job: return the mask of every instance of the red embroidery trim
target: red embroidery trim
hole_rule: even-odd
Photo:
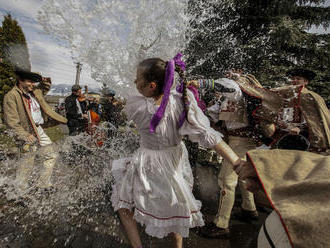
[[[152,217],[156,219],[162,220],[166,220],[178,218],[182,218],[186,219],[191,217],[189,216],[180,216],[164,217],[158,217],[146,212],[145,212],[142,210],[138,208],[135,208],[135,209],[144,214]],[[133,202],[131,203],[124,200],[120,200],[122,199],[118,200],[132,205],[133,203]],[[191,211],[191,214],[194,214],[199,212],[201,210],[197,210],[195,211]]]
[[[40,137],[33,120],[32,119],[30,107],[30,105],[28,109],[27,107],[27,104],[29,104],[29,100],[24,97],[22,93],[18,90],[19,93],[21,97],[23,105],[24,105],[24,108],[27,114],[32,127],[35,133],[38,140],[39,141],[40,141]]]
[[[177,218],[182,218],[186,219],[188,218],[189,220],[190,216],[178,216],[166,217],[160,218],[162,217],[157,217],[151,214],[145,212],[137,208],[136,209],[142,213],[152,217],[156,219],[163,220],[165,220]],[[191,215],[192,214],[199,212],[199,210],[197,211],[191,211]]]

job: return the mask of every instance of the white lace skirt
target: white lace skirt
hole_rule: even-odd
[[[144,148],[140,148],[133,157],[120,159],[113,162],[112,171],[115,181],[113,185],[113,190],[111,200],[115,211],[122,208],[134,209],[134,217],[136,221],[146,226],[146,233],[157,238],[162,238],[173,232],[180,234],[184,237],[189,237],[189,229],[198,226],[203,226],[204,222],[200,211],[201,203],[195,199],[192,193],[193,177],[188,158],[187,150],[182,142],[180,145],[163,150],[153,150]]]

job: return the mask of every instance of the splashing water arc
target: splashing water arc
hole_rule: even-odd
[[[73,59],[90,65],[92,78],[117,90],[127,96],[127,90],[135,76],[135,68],[138,61],[148,57],[160,57],[168,60],[184,47],[185,40],[184,36],[188,25],[188,18],[186,14],[187,0],[136,0],[132,1],[124,0],[84,0],[80,1],[70,0],[46,0],[39,12],[38,19],[45,31],[60,40],[65,40],[72,52]]]

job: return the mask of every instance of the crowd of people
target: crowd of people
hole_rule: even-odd
[[[71,89],[72,92],[70,96],[66,97],[65,102],[65,114],[68,121],[67,125],[69,129],[69,135],[76,135],[87,130],[91,130],[91,126],[95,126],[99,124],[100,120],[109,123],[110,123],[116,127],[119,125],[124,125],[125,121],[125,116],[122,112],[124,104],[124,101],[120,100],[119,98],[115,98],[116,92],[108,88],[105,88],[101,98],[97,98],[92,96],[88,97],[87,89],[86,87],[84,95],[80,86],[78,85],[73,85]]]
[[[89,130],[90,125],[96,125],[101,121],[108,122],[117,127],[133,120],[140,135],[140,149],[130,157],[122,158],[111,162],[114,181],[111,200],[114,208],[118,213],[132,246],[136,248],[141,248],[142,244],[137,227],[137,222],[145,226],[146,234],[160,238],[172,235],[175,247],[182,247],[182,237],[188,237],[190,228],[201,227],[201,235],[211,238],[223,238],[230,234],[230,218],[235,199],[236,186],[240,185],[242,199],[241,214],[254,221],[258,216],[253,193],[260,189],[264,191],[274,211],[267,219],[259,235],[258,247],[303,247],[304,243],[312,247],[322,247],[330,244],[327,232],[329,225],[329,211],[325,205],[329,200],[329,189],[330,113],[324,101],[318,94],[305,88],[316,75],[310,70],[299,68],[288,71],[287,75],[292,85],[267,90],[252,74],[245,74],[240,71],[231,71],[225,79],[202,79],[187,81],[185,77],[185,65],[179,54],[168,62],[156,57],[138,63],[135,84],[140,95],[130,97],[124,102],[115,98],[116,92],[106,88],[101,99],[88,98],[79,85],[72,85],[72,94],[65,99],[66,118],[54,112],[43,98],[50,88],[51,80],[31,71],[15,70],[17,81],[15,86],[4,98],[4,121],[13,130],[20,145],[22,161],[16,175],[21,191],[26,192],[30,186],[28,181],[34,162],[34,156],[40,156],[43,160],[43,169],[36,187],[46,189],[51,188],[51,174],[57,155],[52,146],[52,142],[41,127],[50,118],[58,123],[66,123],[69,129],[69,135],[76,135]],[[204,147],[213,149],[224,158],[218,178],[221,191],[218,210],[214,221],[205,223],[201,211],[201,202],[195,199],[192,190],[194,180],[188,157],[188,152],[182,140],[184,136]],[[214,92],[212,101],[203,103],[203,96],[210,91]],[[327,218],[320,225],[320,218]],[[180,79],[175,80],[176,73]]]

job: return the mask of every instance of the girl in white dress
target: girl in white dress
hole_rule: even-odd
[[[111,199],[114,209],[118,212],[133,248],[140,248],[142,245],[137,228],[136,221],[146,226],[146,233],[155,237],[162,238],[170,234],[174,237],[174,247],[182,247],[182,237],[189,237],[189,228],[205,225],[200,211],[201,203],[195,199],[192,193],[193,177],[188,158],[187,150],[182,140],[183,135],[188,135],[191,140],[197,142],[204,147],[213,148],[226,159],[234,165],[240,164],[240,159],[222,139],[222,135],[210,127],[209,121],[197,104],[192,93],[186,90],[183,72],[184,64],[181,60],[182,55],[178,54],[175,58],[167,62],[157,58],[146,59],[137,66],[137,77],[135,81],[136,86],[141,95],[130,97],[124,110],[129,120],[133,120],[136,124],[140,135],[140,149],[131,157],[113,161],[112,173],[115,180]],[[172,89],[174,78],[174,71],[179,72],[181,83],[176,89]]]

